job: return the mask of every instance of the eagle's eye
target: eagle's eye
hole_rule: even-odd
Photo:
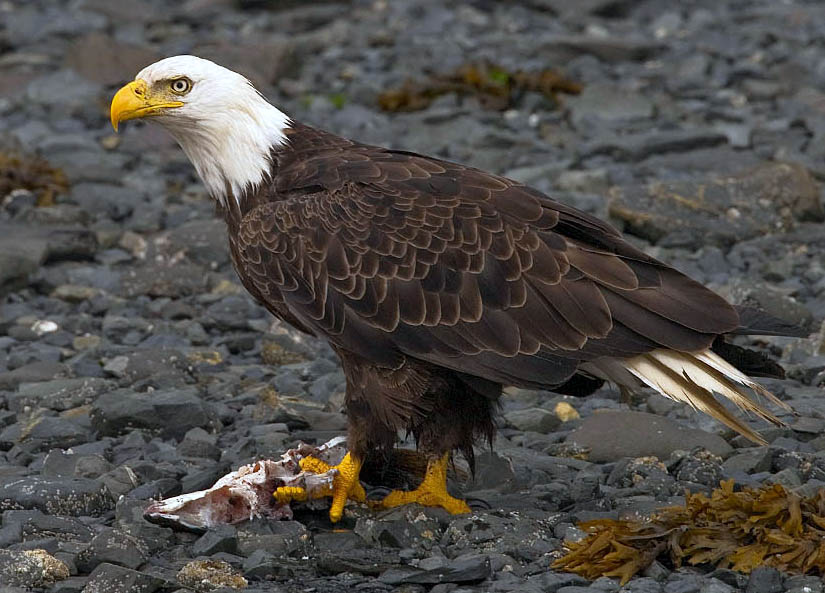
[[[192,81],[185,77],[173,79],[170,83],[170,88],[173,93],[180,95],[184,95],[190,91],[192,87]]]

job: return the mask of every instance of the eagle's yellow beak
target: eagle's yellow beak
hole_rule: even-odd
[[[149,92],[147,83],[141,79],[137,79],[121,88],[114,96],[111,104],[110,115],[113,128],[117,132],[119,123],[126,120],[135,119],[157,114],[168,108],[181,107],[184,103],[180,101],[170,101],[163,97],[154,96]]]

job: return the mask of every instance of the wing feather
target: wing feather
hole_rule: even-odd
[[[736,311],[717,295],[625,242],[613,227],[518,183],[463,166],[411,154],[340,141],[323,148],[318,142],[280,161],[272,198],[247,213],[240,224],[237,264],[242,277],[276,314],[287,314],[340,347],[371,360],[396,360],[399,355],[411,356],[492,381],[550,388],[567,380],[581,363],[613,357],[632,357],[664,347],[683,352],[700,352],[708,347],[716,335],[739,327]],[[376,344],[391,351],[376,356]]]

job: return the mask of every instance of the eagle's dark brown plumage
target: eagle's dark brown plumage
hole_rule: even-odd
[[[520,183],[465,166],[408,152],[365,145],[294,122],[268,103],[239,75],[194,56],[176,56],[150,66],[113,98],[112,123],[152,115],[172,132],[192,160],[227,221],[233,262],[245,287],[276,316],[302,330],[326,338],[339,355],[346,377],[350,454],[339,467],[331,517],[338,520],[346,498],[364,499],[357,477],[364,457],[394,445],[399,430],[410,431],[433,461],[458,448],[472,461],[473,444],[482,437],[492,440],[494,410],[504,384],[585,394],[608,379],[629,390],[645,386],[708,413],[759,443],[760,436],[716,400],[714,392],[776,424],[780,421],[746,394],[750,389],[784,405],[735,367],[776,374],[782,369],[723,341],[727,333],[792,333],[751,311],[742,314],[715,293],[627,243],[613,227]],[[394,505],[415,500],[461,512],[467,505],[444,496],[444,461],[432,462],[416,497],[391,496]],[[288,488],[275,494],[281,501],[304,495]]]
[[[288,145],[273,152],[272,181],[239,200],[240,208],[225,208],[233,260],[245,287],[280,318],[305,331],[327,338],[340,356],[347,380],[347,408],[351,424],[349,445],[357,455],[394,444],[398,429],[411,430],[423,450],[434,455],[459,447],[470,458],[475,438],[493,434],[492,414],[503,385],[555,389],[567,383],[585,363],[605,358],[627,358],[665,348],[687,353],[707,350],[718,336],[739,328],[737,310],[716,294],[629,244],[609,225],[519,183],[471,168],[411,153],[363,145],[297,123],[287,131]]]

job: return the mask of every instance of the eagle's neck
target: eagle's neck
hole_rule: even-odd
[[[170,126],[170,130],[192,163],[210,194],[226,209],[240,208],[242,197],[265,181],[270,174],[272,153],[287,142],[285,131],[291,124],[290,118],[257,94],[220,113],[213,112],[189,126],[185,120],[176,125]]]

